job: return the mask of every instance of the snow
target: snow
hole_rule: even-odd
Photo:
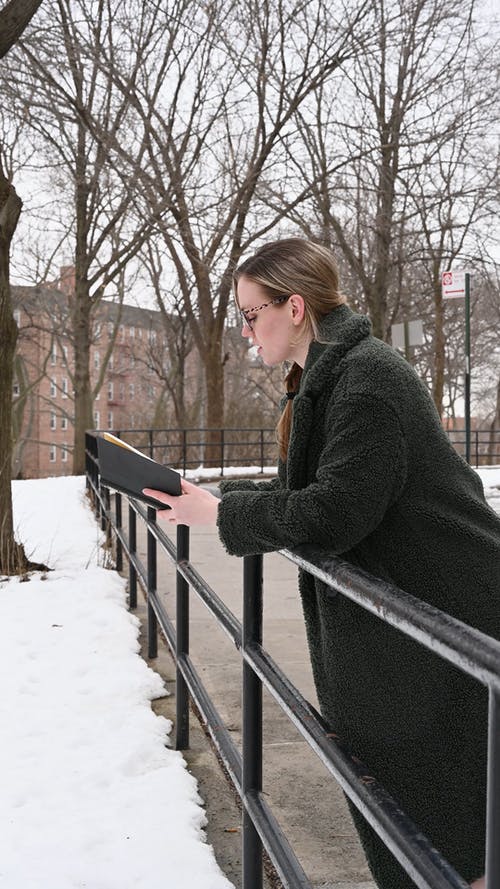
[[[84,479],[69,477],[13,482],[14,517],[18,536],[31,559],[49,565],[52,571],[32,575],[28,583],[18,578],[0,580],[0,618],[3,634],[0,658],[2,689],[0,700],[0,833],[2,840],[0,889],[161,889],[232,889],[204,838],[205,817],[194,778],[188,773],[182,754],[168,748],[169,721],[151,711],[151,700],[166,694],[161,678],[139,657],[138,620],[127,611],[124,579],[105,567],[101,533],[84,497]],[[500,466],[478,469],[491,504],[500,512],[500,470]],[[260,467],[228,469],[226,476],[260,475]],[[218,472],[200,468],[187,474],[194,479],[213,479]]]
[[[102,565],[101,533],[84,499],[84,480],[78,477],[13,482],[14,516],[19,535],[31,559],[50,565],[52,571],[31,576],[29,583],[14,579],[0,583],[0,618],[3,634],[0,658],[2,689],[0,700],[0,833],[2,840],[0,887],[7,889],[144,889],[229,889],[232,885],[217,866],[212,849],[204,840],[205,817],[195,779],[188,773],[182,754],[166,747],[170,723],[152,712],[151,700],[166,694],[161,678],[139,657],[138,620],[127,611],[124,580]]]

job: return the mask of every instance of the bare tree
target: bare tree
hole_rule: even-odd
[[[478,66],[489,70],[490,65],[473,40],[472,15],[474,0],[465,6],[458,0],[415,0],[411,2],[376,0],[371,4],[374,40],[366,52],[357,54],[349,68],[349,82],[326,84],[315,105],[308,103],[297,117],[306,152],[289,156],[312,185],[313,199],[293,217],[303,230],[340,249],[365,300],[377,336],[388,340],[395,306],[409,288],[415,256],[403,250],[408,235],[414,248],[416,235],[414,181],[433,164],[444,163],[449,152],[448,173],[452,184],[458,158],[453,158],[462,130],[474,130],[477,138],[478,121],[491,105],[491,90],[484,94],[477,78]],[[338,172],[340,160],[347,158],[351,161]],[[471,100],[463,101],[464,86]]]
[[[99,56],[100,65],[127,97],[132,93],[136,116],[135,130],[138,140],[146,146],[143,163],[138,165],[118,131],[114,148],[116,159],[139,180],[146,213],[158,217],[158,226],[176,278],[185,314],[205,371],[207,402],[207,425],[220,428],[224,422],[224,327],[231,297],[231,271],[242,254],[274,228],[287,212],[286,205],[271,213],[259,199],[258,188],[263,174],[287,177],[285,142],[293,137],[295,115],[305,101],[353,55],[366,36],[362,31],[368,5],[362,1],[348,9],[340,3],[333,7],[322,0],[297,5],[287,0],[274,4],[239,0],[229,7],[201,3],[197,0],[178,0],[165,9],[159,5],[141,8],[139,28],[136,11],[128,24],[136,43],[148,38],[148,51],[139,82],[130,85],[129,66],[103,48]]]
[[[119,129],[129,125],[130,96],[115,90],[112,77],[105,78],[97,61],[101,46],[105,43],[110,52],[119,52],[119,37],[112,28],[112,14],[104,0],[96,0],[89,4],[60,0],[47,6],[47,15],[51,15],[51,28],[32,45],[29,40],[24,40],[12,61],[9,88],[17,103],[18,112],[29,124],[40,145],[41,161],[57,171],[57,190],[62,193],[67,219],[68,191],[72,192],[71,229],[70,235],[75,269],[75,289],[69,300],[73,351],[74,429],[73,472],[80,475],[85,469],[85,430],[93,425],[93,395],[90,379],[90,351],[93,319],[100,301],[138,252],[151,230],[150,218],[134,216],[132,209],[133,187],[124,178],[120,179],[109,165],[109,146]],[[95,138],[85,123],[87,117],[99,122],[99,139]],[[124,289],[115,288],[123,298]],[[141,155],[141,145],[135,149]]]
[[[10,284],[10,257],[11,245],[21,212],[22,202],[17,193],[5,164],[3,139],[0,143],[0,382],[0,530],[0,571],[8,575],[23,570],[30,566],[22,546],[14,540],[11,485],[12,440],[12,400],[13,364],[17,334],[17,327],[13,317]],[[0,57],[4,56],[15,43],[39,7],[41,0],[12,0],[0,12]]]

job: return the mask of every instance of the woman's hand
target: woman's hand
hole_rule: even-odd
[[[170,510],[159,510],[157,517],[172,524],[216,526],[219,499],[206,490],[181,479],[181,486],[182,492],[180,496],[174,496],[152,489],[145,488],[143,494],[151,496],[169,506]]]

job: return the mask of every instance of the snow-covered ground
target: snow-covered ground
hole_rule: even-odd
[[[1,692],[0,697],[0,886],[4,889],[190,889],[229,889],[232,885],[217,866],[211,847],[203,839],[204,814],[195,780],[188,772],[181,754],[165,746],[171,725],[151,710],[150,700],[165,694],[161,678],[138,655],[138,620],[126,610],[124,580],[102,565],[101,534],[84,499],[84,479],[71,477],[17,482],[13,486],[16,527],[30,557],[55,569],[44,576],[34,575],[29,582],[12,581],[0,583],[0,617],[3,639],[0,649]]]
[[[202,833],[205,819],[194,778],[187,771],[181,754],[167,747],[170,724],[151,710],[151,700],[166,693],[161,680],[139,656],[137,619],[126,610],[124,580],[104,567],[100,531],[84,498],[84,478],[63,478],[13,482],[15,526],[30,558],[52,567],[46,575],[33,575],[28,583],[15,579],[0,581],[0,619],[4,638],[0,650],[0,835],[2,839],[0,889],[217,889],[230,889],[231,884],[219,869]],[[489,501],[500,513],[500,467],[479,470]],[[188,475],[208,481],[215,474],[196,470]],[[226,474],[258,474],[254,471],[233,469]]]

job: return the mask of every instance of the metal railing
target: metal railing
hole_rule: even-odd
[[[258,466],[263,473],[266,468],[275,468],[277,460],[277,446],[275,430],[271,428],[257,427],[236,427],[214,428],[197,427],[193,428],[139,429],[122,429],[112,430],[114,434],[125,439],[129,444],[143,451],[156,460],[178,469],[185,475],[187,469],[196,468],[201,465],[207,468],[218,468],[222,477],[227,466]]]
[[[469,437],[468,448],[470,456],[470,464],[476,467],[500,464],[500,429],[477,428],[479,429],[472,429]],[[467,449],[467,442],[465,429],[449,429],[446,430],[452,444],[461,456],[466,457]]]
[[[241,624],[191,564],[189,556],[189,528],[178,527],[175,545],[156,522],[156,510],[128,500],[128,535],[122,526],[122,496],[115,493],[115,507],[112,511],[109,490],[100,488],[94,435],[87,435],[87,480],[102,527],[111,529],[116,538],[116,568],[122,570],[124,553],[128,559],[130,608],[137,606],[137,581],[142,585],[147,597],[147,633],[149,658],[157,657],[159,629],[163,634],[176,663],[176,712],[175,745],[178,750],[189,747],[189,699],[194,701],[242,802],[242,889],[261,889],[263,882],[262,852],[265,847],[285,889],[305,889],[312,886],[262,794],[262,688],[266,687],[320,759],[420,889],[467,889],[467,883],[421,833],[397,803],[346,749],[312,706],[300,694],[262,646],[263,586],[263,558],[258,555],[243,558],[243,619]],[[343,594],[489,688],[486,862],[486,889],[500,889],[500,671],[500,643],[406,593],[310,546],[295,552],[283,550],[282,555],[324,582],[336,594]],[[242,747],[241,754],[211,700],[189,655],[189,590],[198,595],[242,655]],[[157,546],[161,547],[176,567],[176,603],[175,626],[157,593]],[[147,529],[147,566],[142,563],[137,552],[137,516]]]
[[[261,473],[267,468],[274,468],[277,460],[277,449],[275,429],[266,427],[240,427],[214,428],[199,427],[195,428],[133,429],[113,429],[114,434],[125,439],[132,445],[157,460],[179,469],[184,475],[188,469],[202,465],[207,468],[218,468],[222,477],[227,466],[259,466]],[[470,463],[475,466],[500,464],[500,429],[472,429],[469,441]],[[464,429],[446,430],[450,440],[458,452],[465,457],[467,448]]]

